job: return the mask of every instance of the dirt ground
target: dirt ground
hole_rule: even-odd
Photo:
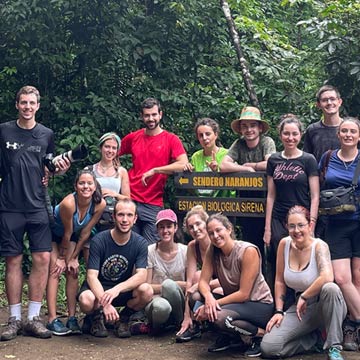
[[[217,360],[237,358],[238,359],[245,359],[245,357],[235,351],[228,351],[220,353],[207,353],[207,346],[216,338],[216,334],[208,333],[204,333],[201,339],[197,339],[188,343],[180,344],[175,343],[175,338],[174,334],[169,334],[156,338],[145,335],[132,337],[128,339],[121,339],[117,338],[111,334],[108,338],[95,338],[89,335],[84,335],[60,337],[54,336],[50,339],[43,340],[30,337],[18,336],[15,340],[4,342],[0,342],[0,359],[37,360],[59,360],[68,359],[79,360],[104,359],[155,360],[162,359],[171,360],[210,359]],[[294,360],[321,360],[326,359],[326,354],[297,356],[292,358]],[[6,323],[8,316],[7,310],[0,307],[0,323],[2,327]],[[360,356],[359,352],[354,353],[344,352],[345,359],[350,360],[358,360]]]

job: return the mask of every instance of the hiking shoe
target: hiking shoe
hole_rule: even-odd
[[[129,327],[129,323],[121,320],[120,320],[115,323],[114,333],[117,337],[122,338],[127,338],[131,337],[131,333]]]
[[[55,318],[53,321],[47,324],[47,329],[51,331],[53,335],[61,336],[66,335],[71,333],[71,330],[63,324],[61,320],[59,318]]]
[[[189,328],[182,334],[176,336],[176,342],[179,343],[191,341],[193,339],[202,337],[201,336],[201,330],[198,324],[199,323],[194,323],[194,326]]]
[[[261,355],[261,350],[260,345],[262,338],[258,337],[254,337],[251,346],[245,351],[244,355],[248,357],[260,357]]]
[[[95,337],[106,337],[108,336],[108,332],[105,326],[104,321],[104,315],[102,310],[99,309],[94,312],[92,322],[90,329],[90,334]]]
[[[83,319],[81,330],[83,334],[90,334],[90,330],[92,325],[92,316],[91,314],[87,314]]]
[[[17,335],[21,334],[22,330],[22,324],[21,320],[16,320],[16,316],[13,316],[9,318],[8,323],[1,335],[1,341],[6,341],[14,339]]]
[[[212,345],[208,348],[208,352],[219,352],[224,351],[231,348],[237,348],[243,346],[243,342],[239,336],[238,340],[236,337],[236,339],[228,335],[222,334],[221,334]]]
[[[341,349],[339,347],[333,346],[329,348],[327,357],[328,357],[329,360],[344,360],[343,356],[341,354]]]
[[[77,335],[82,333],[82,332],[77,319],[75,316],[71,316],[70,318],[69,316],[67,323],[66,322],[66,327],[71,330],[71,334]]]
[[[355,327],[352,326],[348,324],[347,323],[344,327],[343,332],[344,332],[343,349],[347,351],[357,351],[358,347],[357,340],[357,333]]]
[[[24,335],[29,336],[37,337],[42,339],[51,338],[52,334],[52,332],[48,329],[45,326],[41,320],[39,316],[34,316],[32,320],[28,320],[23,327],[23,331]]]

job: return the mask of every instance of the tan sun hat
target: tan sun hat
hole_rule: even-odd
[[[241,134],[240,129],[240,121],[243,120],[254,120],[260,122],[262,126],[262,133],[265,134],[269,129],[269,125],[266,120],[261,119],[260,109],[253,107],[249,106],[242,109],[241,114],[239,119],[234,120],[231,122],[231,126],[232,130],[236,133]]]

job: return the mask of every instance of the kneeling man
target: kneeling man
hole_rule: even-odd
[[[87,279],[81,287],[79,295],[80,308],[86,315],[83,326],[83,333],[88,333],[97,337],[106,337],[108,333],[103,321],[115,323],[115,335],[122,338],[131,336],[128,324],[131,316],[139,316],[139,312],[151,301],[153,293],[151,286],[146,283],[147,271],[147,242],[144,238],[132,231],[133,226],[136,220],[136,206],[134,202],[128,199],[122,199],[116,203],[114,210],[115,225],[113,229],[101,232],[95,235],[91,241],[87,273]],[[125,306],[119,315],[115,307]]]

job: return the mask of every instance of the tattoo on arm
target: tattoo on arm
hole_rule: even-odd
[[[281,293],[280,298],[284,303],[286,299],[286,294],[282,294]]]
[[[331,268],[331,260],[330,253],[328,247],[328,245],[324,243],[321,243],[316,252],[316,259],[319,271],[319,273],[323,273],[322,272],[327,270],[327,269]]]

